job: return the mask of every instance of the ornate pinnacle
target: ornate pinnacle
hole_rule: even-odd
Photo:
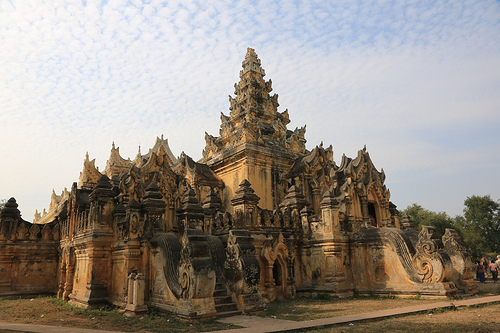
[[[243,70],[240,71],[240,78],[243,78],[244,75],[249,72],[253,72],[257,74],[261,77],[265,77],[265,72],[263,68],[261,66],[261,62],[254,50],[253,48],[247,48],[247,52],[244,61],[242,62]]]

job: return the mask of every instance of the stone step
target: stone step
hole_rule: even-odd
[[[227,292],[226,288],[221,284],[217,282],[214,294],[214,299],[217,315],[217,317],[224,317],[234,315],[241,314],[236,303],[233,301],[231,296]]]
[[[235,304],[236,306],[236,302],[234,302],[231,296],[222,296],[220,297],[214,297],[214,302],[217,307],[217,305],[228,304]]]
[[[217,312],[216,317],[219,318],[224,318],[234,316],[243,314],[240,312],[242,311],[236,310],[233,311]]]
[[[216,288],[214,292],[214,297],[223,296],[227,296],[227,292],[226,289],[218,289]]]
[[[236,303],[225,303],[221,304],[217,304],[215,305],[216,311],[217,313],[222,312],[234,311],[238,311],[238,308]]]
[[[230,303],[231,302],[233,301],[232,297],[227,294],[226,292],[222,293],[223,292],[219,293],[215,292],[214,294],[214,298],[217,300],[226,299],[228,299]]]

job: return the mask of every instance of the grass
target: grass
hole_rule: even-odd
[[[460,308],[453,310],[437,309],[437,311],[400,317],[396,317],[382,320],[352,323],[328,327],[322,327],[301,331],[304,332],[318,332],[322,333],[331,332],[394,332],[417,333],[417,332],[436,333],[446,332],[461,333],[471,332],[478,333],[485,333],[500,332],[500,319],[498,314],[500,313],[500,304],[492,304],[485,306],[465,308]]]
[[[4,321],[55,326],[87,328],[113,331],[136,332],[185,332],[203,332],[234,328],[239,326],[223,324],[213,320],[189,323],[169,314],[161,313],[152,309],[144,317],[126,317],[123,313],[108,307],[97,309],[85,309],[71,305],[54,297],[37,297],[39,298],[25,299],[20,298],[14,299],[0,299],[0,320]]]
[[[128,317],[110,307],[92,310],[73,306],[55,297],[39,297],[30,299],[14,299],[0,298],[0,321],[71,327],[130,332],[198,332],[237,328],[237,326],[220,323],[214,320],[195,323],[186,322],[172,315],[161,313],[152,309],[142,318]],[[403,332],[423,332],[429,333],[438,332],[500,332],[500,304],[453,310],[440,308],[421,314],[360,323],[355,323],[327,328],[317,328],[306,331],[319,332],[382,332],[386,331]],[[427,300],[417,296],[410,298],[386,297],[373,296],[367,297],[337,298],[322,293],[313,298],[298,298],[270,303],[259,316],[299,321],[371,312],[378,310],[423,304],[443,300]],[[500,295],[500,283],[495,284],[491,283],[479,284],[478,296]]]
[[[439,307],[433,310],[418,314],[360,322],[302,330],[300,332],[401,332],[415,333],[420,332],[432,333],[445,332],[461,333],[466,332],[483,333],[500,332],[500,303],[469,307],[448,309]],[[270,303],[263,316],[283,319],[304,321],[313,319],[370,312],[378,310],[410,306],[433,302],[433,300],[424,300],[417,296],[409,299],[393,297],[355,297],[342,299],[334,298],[325,301],[324,296],[316,298],[298,299],[291,301],[282,301]],[[490,282],[485,284],[478,284],[478,296],[500,295],[500,283],[495,284]],[[293,301],[298,301],[294,308]]]
[[[418,296],[407,298],[403,298],[392,296],[383,297],[374,295],[366,296],[356,296],[345,298],[340,298],[322,294],[318,294],[317,297],[310,298],[300,297],[269,303],[264,312],[258,314],[258,316],[297,321],[302,321],[330,317],[342,316],[376,311],[381,310],[445,301],[445,299],[426,299]],[[500,283],[495,284],[490,282],[483,284],[478,284],[478,296],[500,295]],[[444,312],[448,310],[440,309]]]
[[[432,302],[440,302],[443,300],[429,300],[414,298],[382,297],[376,296],[361,296],[346,298],[339,298],[322,296],[313,298],[298,297],[292,300],[276,301],[268,304],[264,312],[259,314],[259,316],[266,317],[297,321],[302,321],[329,317],[342,316],[370,312],[387,309],[431,303]]]

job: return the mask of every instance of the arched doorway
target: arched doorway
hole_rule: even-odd
[[[272,272],[273,276],[272,277],[274,281],[274,294],[279,298],[283,298],[287,297],[287,268],[286,261],[283,256],[283,252],[280,252],[277,256],[275,262],[274,260]]]
[[[275,238],[268,238],[262,249],[260,259],[259,261],[261,266],[261,290],[263,297],[272,302],[276,297],[283,298],[293,296],[291,293],[291,282],[293,285],[293,280],[290,280],[289,254],[287,245],[285,244],[283,235],[281,233]]]
[[[375,205],[373,202],[369,202],[368,205],[368,213],[370,220],[372,226],[377,227],[378,227]]]
[[[273,276],[276,288],[280,289],[281,287],[282,289],[283,281],[283,274],[281,265],[277,259],[274,263],[273,268]]]

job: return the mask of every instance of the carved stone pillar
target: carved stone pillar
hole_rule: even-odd
[[[17,207],[18,205],[15,198],[11,197],[5,204],[4,208],[2,209],[2,213],[0,216],[0,240],[5,240],[7,239],[12,240],[16,240],[17,226],[18,222],[21,218],[20,212]]]
[[[201,207],[193,189],[188,188],[185,193],[181,205],[181,207],[177,209],[178,223],[178,229],[180,234],[182,235],[186,229],[190,229],[203,230],[205,210]]]
[[[293,298],[296,294],[295,279],[294,254],[293,242],[291,241],[289,242],[288,243],[288,248],[287,267],[287,296]]]
[[[148,308],[144,303],[145,285],[145,276],[141,273],[131,273],[128,277],[128,293],[126,309],[126,315],[132,316],[133,315],[144,315]]]
[[[102,247],[87,249],[88,259],[88,270],[90,278],[87,282],[85,295],[82,301],[92,307],[107,304],[108,300],[107,285],[108,261],[111,256],[110,250],[102,250]]]
[[[304,207],[300,212],[302,229],[302,232],[304,236],[309,237],[311,234],[310,220],[309,218],[312,213],[312,212],[308,207]]]
[[[62,299],[68,302],[69,298],[69,297],[73,290],[73,281],[75,268],[74,263],[67,263],[66,266],[66,279],[64,285],[64,290],[62,295]]]
[[[247,179],[240,183],[238,190],[237,188],[234,198],[230,200],[236,216],[235,227],[240,228],[247,228],[252,227],[257,225],[257,214],[258,216],[257,206],[260,199],[255,193]]]
[[[338,212],[338,202],[335,198],[334,194],[331,190],[327,190],[324,194],[320,205],[321,209],[322,220],[323,226],[323,233],[329,236],[336,235],[340,235],[340,226]]]
[[[151,183],[146,189],[146,194],[142,203],[143,208],[146,212],[145,220],[144,234],[150,235],[158,230],[163,230],[164,223],[163,223],[162,219],[166,210],[167,204],[163,201],[163,197],[159,191],[159,187],[154,183]]]
[[[206,198],[203,203],[203,208],[205,212],[205,217],[204,230],[206,234],[212,234],[213,230],[217,229],[217,226],[213,224],[215,224],[216,216],[221,212],[223,212],[222,207],[222,202],[218,194],[213,191],[211,188]]]
[[[312,190],[313,203],[312,208],[315,213],[318,213],[320,208],[321,194],[321,189],[316,186]]]
[[[60,271],[60,275],[59,286],[57,296],[59,298],[63,298],[64,291],[64,287],[66,282],[66,266],[65,264],[61,267]]]

